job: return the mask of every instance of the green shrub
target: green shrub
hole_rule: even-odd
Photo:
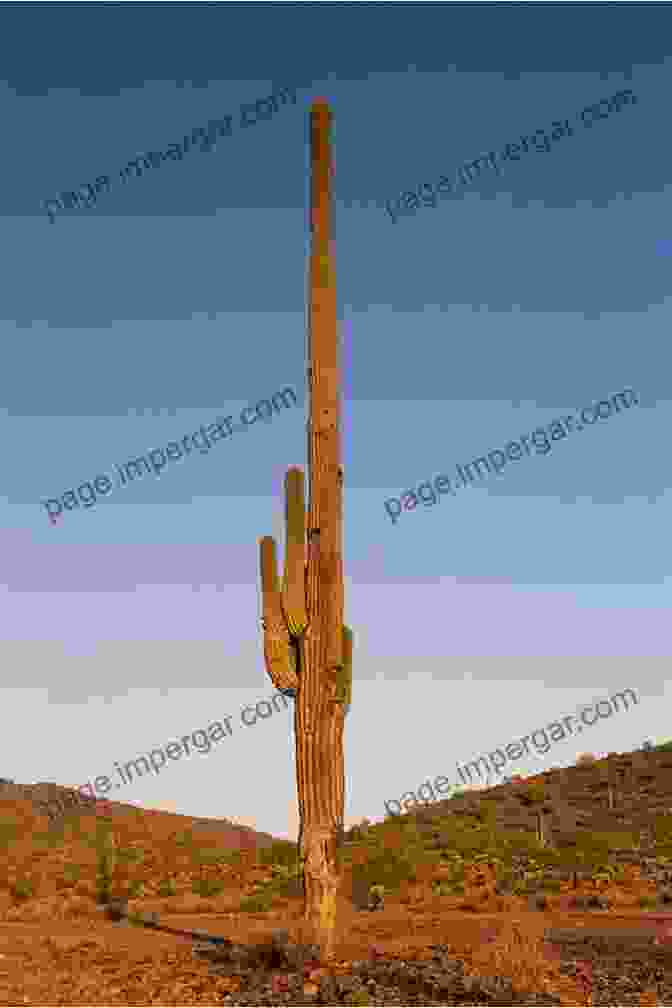
[[[446,896],[451,895],[454,891],[454,885],[448,880],[434,880],[432,883],[432,891],[435,896]]]
[[[668,841],[672,838],[672,815],[659,815],[655,817],[653,826],[655,843],[659,844]]]
[[[405,852],[400,852],[388,848],[380,851],[363,864],[353,866],[353,881],[356,880],[360,885],[368,884],[368,886],[380,884],[385,886],[386,891],[394,891],[402,881],[414,881],[416,876],[414,864]]]
[[[562,888],[562,884],[561,880],[555,879],[545,879],[541,884],[541,889],[550,892],[559,892]]]
[[[0,849],[7,850],[15,844],[17,832],[17,824],[11,820],[0,819]]]
[[[142,862],[145,856],[145,852],[141,848],[128,847],[118,849],[117,854],[118,858],[122,861],[133,864]]]
[[[616,849],[633,849],[636,845],[636,837],[634,833],[630,831],[603,831],[592,833],[594,849],[601,847],[607,853]],[[584,841],[580,846],[585,847],[590,844],[590,840]],[[608,862],[608,858],[606,855],[602,860]]]
[[[292,867],[298,863],[299,858],[299,854],[297,845],[288,841],[276,841],[268,846],[261,848],[258,854],[258,860],[260,864],[271,865],[284,865],[288,867]]]
[[[234,849],[222,851],[219,859],[220,863],[232,867],[239,867],[242,863],[242,851],[239,849]]]
[[[96,876],[96,901],[100,904],[104,904],[109,903],[112,897],[111,884],[109,880],[100,876]]]
[[[290,877],[272,882],[267,888],[269,895],[284,898],[291,898],[303,895],[303,884],[301,874],[298,873]]]
[[[73,886],[80,880],[81,874],[81,866],[77,865],[65,865],[63,871],[63,879],[68,886]]]
[[[177,847],[188,847],[194,845],[193,830],[184,830],[175,835],[174,842]]]
[[[54,845],[53,833],[46,831],[34,831],[32,834],[32,847],[35,854],[47,853]]]
[[[281,865],[271,865],[274,878],[264,883],[259,883],[256,888],[257,895],[265,895],[271,900],[278,898],[288,898],[300,896],[303,892],[301,865],[295,864],[291,866]]]
[[[56,823],[49,823],[48,832],[50,837],[49,844],[53,847],[61,847],[64,845],[65,837],[64,827],[62,822]]]
[[[358,990],[346,996],[345,1003],[351,1005],[366,1006],[370,1004],[370,996],[365,990]]]
[[[297,863],[288,866],[283,864],[271,865],[271,871],[275,877],[284,879],[296,876],[300,874],[300,868],[297,861]]]
[[[244,898],[240,902],[239,909],[241,912],[258,913],[263,913],[267,912],[271,909],[273,901],[271,897],[266,893],[257,893]]]
[[[98,875],[111,881],[116,865],[116,857],[113,850],[104,850],[99,852],[97,869]]]
[[[229,852],[218,848],[212,849],[198,849],[194,852],[194,856],[198,863],[210,865],[223,864],[228,863],[228,858]]]
[[[214,879],[196,879],[192,885],[192,892],[203,897],[210,897],[219,895],[224,889],[224,884],[220,880]]]
[[[169,878],[161,881],[158,887],[158,894],[162,897],[170,897],[176,895],[176,886],[174,880]]]
[[[534,783],[528,785],[519,791],[517,796],[522,803],[527,806],[537,805],[549,799],[548,792],[546,786],[540,783]]]
[[[25,900],[31,897],[35,894],[35,888],[33,883],[30,879],[22,878],[15,881],[11,888],[11,894],[14,899],[18,901]]]

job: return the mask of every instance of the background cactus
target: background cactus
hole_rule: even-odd
[[[113,876],[117,865],[116,844],[114,836],[110,831],[106,831],[98,841],[97,882],[97,892],[98,902],[107,903],[111,900],[111,888]]]
[[[270,536],[259,540],[263,605],[264,655],[267,672],[275,688],[295,697],[296,774],[300,824],[299,857],[303,877],[304,915],[323,959],[333,958],[339,873],[336,848],[343,829],[345,785],[342,726],[351,695],[352,665],[352,632],[343,624],[344,598],[341,538],[343,471],[340,462],[340,381],[333,240],[331,235],[332,171],[330,139],[331,115],[326,101],[318,100],[311,106],[310,127],[311,163],[311,242],[308,308],[308,369],[309,409],[308,428],[309,505],[306,510],[303,471],[291,466],[285,477],[286,548],[282,592],[278,586],[275,542]]]

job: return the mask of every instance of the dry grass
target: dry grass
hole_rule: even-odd
[[[559,972],[559,962],[548,956],[544,940],[546,925],[540,915],[528,914],[506,923],[497,937],[492,936],[476,949],[470,952],[465,971],[476,976],[501,976],[509,979],[514,989],[521,993],[552,991],[560,996],[567,1005],[584,1005],[592,1003],[586,997],[585,986],[574,983]]]

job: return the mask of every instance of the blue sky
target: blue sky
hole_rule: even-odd
[[[347,621],[355,631],[353,702],[346,724],[347,820],[382,817],[383,800],[590,702],[632,685],[641,704],[540,756],[520,763],[524,773],[572,762],[579,751],[625,750],[669,734],[672,578],[670,538],[670,209],[668,109],[672,64],[666,54],[672,19],[666,5],[544,5],[505,5],[87,5],[1,8],[3,170],[2,207],[4,496],[0,499],[5,577],[0,612],[5,692],[4,777],[78,784],[230,713],[235,734],[206,755],[193,755],[110,796],[189,814],[238,819],[279,835],[296,836],[296,801],[291,711],[244,729],[238,711],[273,692],[263,666],[257,565],[259,536],[282,536],[284,471],[306,460],[305,308],[308,237],[308,118],[311,98],[327,97],[334,113],[336,270],[343,364],[344,535]],[[41,502],[287,386],[296,388],[301,406],[126,487],[51,526]],[[393,527],[383,501],[625,387],[635,389],[640,404],[431,507],[406,512]],[[630,87],[639,102],[440,201],[392,223],[384,202],[583,108]],[[95,208],[63,212],[50,223],[42,202],[120,168],[141,152],[165,149],[195,128],[294,84],[298,101],[250,129],[235,128],[210,154],[194,150],[102,195]]]

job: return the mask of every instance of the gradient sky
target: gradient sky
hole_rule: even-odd
[[[441,773],[456,780],[455,766],[626,687],[637,688],[640,704],[516,767],[526,773],[572,763],[579,751],[624,751],[671,734],[671,367],[670,6],[655,4],[152,5],[3,5],[0,11],[0,100],[4,125],[2,206],[4,495],[2,499],[4,728],[1,777],[76,785],[228,714],[235,732],[208,755],[192,755],[109,796],[196,816],[225,817],[295,839],[297,825],[292,709],[244,729],[239,709],[271,695],[261,644],[257,539],[283,533],[283,472],[306,459],[305,327],[309,102],[326,96],[334,113],[336,273],[343,356],[344,549],[347,621],[355,631],[353,704],[346,722],[347,821],[382,818],[384,802]],[[288,386],[297,389],[301,406],[124,488],[50,525],[42,502]],[[636,390],[639,404],[440,502],[390,521],[383,500],[627,387]],[[532,152],[446,200],[392,223],[384,202],[555,120],[568,118],[625,87],[639,100],[541,153]],[[119,169],[140,152],[165,149],[193,129],[229,113],[235,130],[209,154],[194,150],[102,195],[96,207],[46,217],[42,201]],[[245,132],[238,127],[238,108],[295,84],[298,102]]]

